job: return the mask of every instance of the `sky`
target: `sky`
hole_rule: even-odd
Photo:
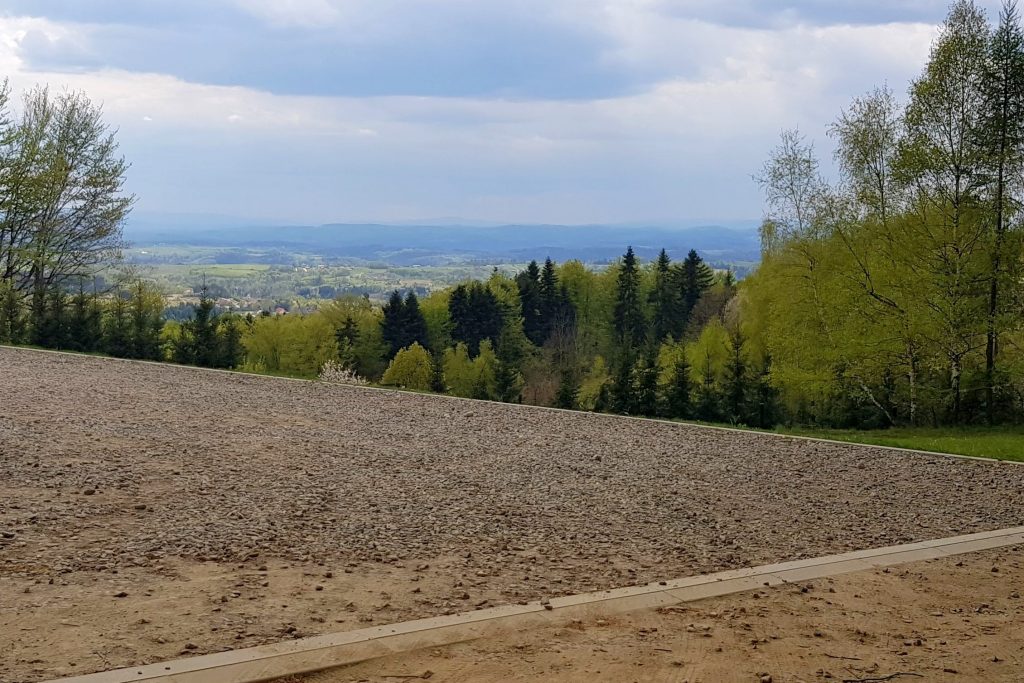
[[[131,167],[127,181],[140,213],[212,214],[297,223],[430,220],[453,217],[499,222],[558,223],[717,222],[759,218],[763,206],[754,175],[784,129],[797,127],[813,140],[828,169],[831,150],[825,130],[853,97],[886,83],[901,97],[922,68],[948,6],[944,0],[264,0],[4,0],[0,5],[0,72],[18,92],[38,84],[84,91],[101,106]],[[980,2],[995,19],[998,2]]]

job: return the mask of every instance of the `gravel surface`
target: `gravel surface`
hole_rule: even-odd
[[[17,545],[6,547],[3,558],[47,563],[75,570],[134,563],[152,553],[236,561],[258,551],[296,560],[332,558],[371,561],[472,552],[482,567],[507,569],[525,548],[579,565],[582,574],[601,574],[600,562],[610,556],[663,565],[656,573],[664,577],[1024,524],[1024,466],[999,465],[587,414],[553,411],[101,359],[0,349],[0,481],[8,490],[0,505],[6,524],[23,539],[48,541],[46,556],[19,557]],[[74,553],[60,540],[95,528],[100,519],[118,527],[119,541]],[[23,505],[17,491],[44,489],[52,494],[43,505]],[[125,501],[148,505],[145,514],[128,514]]]
[[[439,557],[449,564],[506,601],[521,600],[1024,524],[1024,467],[619,418],[123,361],[0,348],[0,577],[85,576],[176,561],[236,563],[263,557],[300,564],[356,568],[368,575],[392,566],[428,574]],[[402,617],[455,611],[451,597],[422,596]]]

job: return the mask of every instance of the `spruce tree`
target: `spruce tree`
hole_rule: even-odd
[[[448,388],[445,380],[444,373],[443,355],[439,352],[435,352],[431,361],[431,377],[429,389],[433,392],[443,394],[448,392]]]
[[[525,270],[517,275],[516,278],[523,322],[523,331],[531,343],[540,347],[545,341],[544,319],[542,311],[540,284],[540,270],[535,260],[530,262]]]
[[[711,288],[714,283],[714,271],[704,263],[702,259],[695,250],[690,250],[678,273],[681,310],[676,322],[676,335],[681,336],[685,330],[696,304],[707,290]]]
[[[410,290],[407,295],[402,310],[400,335],[403,349],[416,342],[429,350],[427,325],[415,292]]]
[[[545,262],[541,274],[539,287],[542,335],[541,345],[549,339],[556,322],[556,316],[560,313],[561,302],[557,276],[554,264],[549,257]]]
[[[203,367],[216,367],[221,352],[218,331],[218,326],[214,310],[214,301],[207,296],[207,291],[205,287],[201,291],[200,304],[195,308],[193,319],[186,324],[191,335],[194,354],[193,364]]]
[[[613,412],[623,414],[630,414],[634,406],[635,378],[635,361],[632,353],[623,353],[616,367],[616,371],[608,391],[608,407]]]
[[[504,331],[497,347],[497,365],[494,382],[495,386],[495,398],[500,401],[508,403],[522,403],[522,384],[518,366],[522,356],[522,352],[507,329]]]
[[[70,348],[77,351],[87,352],[96,350],[101,346],[102,330],[102,310],[100,306],[98,294],[94,291],[90,294],[85,293],[84,281],[80,279],[78,291],[72,298],[68,318],[68,332]]]
[[[163,297],[139,278],[133,285],[129,314],[131,328],[130,357],[151,360],[163,360],[161,333],[164,324],[163,313]]]
[[[557,394],[555,400],[555,407],[565,409],[576,409],[578,405],[579,385],[574,373],[570,369],[562,370],[561,378]]]
[[[632,351],[641,345],[645,338],[645,321],[639,298],[639,273],[637,261],[632,248],[628,247],[618,271],[616,299],[613,316],[613,324],[616,340],[622,353],[631,359]]]
[[[748,369],[746,361],[743,356],[743,345],[744,341],[742,336],[738,331],[731,335],[730,355],[725,367],[725,406],[729,421],[733,423],[743,423],[747,422],[748,390]]]
[[[656,352],[650,351],[637,367],[636,388],[631,413],[648,417],[652,417],[658,414],[658,378],[659,370]]]
[[[695,392],[696,399],[694,409],[695,418],[704,421],[713,422],[722,421],[722,401],[716,383],[712,367],[708,362],[705,366],[701,381],[697,386]]]
[[[243,333],[241,321],[237,315],[229,314],[218,317],[219,354],[216,367],[227,369],[232,369],[240,365],[244,357],[244,348],[241,342]]]
[[[357,362],[355,348],[360,336],[357,324],[351,315],[347,315],[344,320],[335,332],[335,337],[338,347],[338,356],[343,368],[347,370],[354,370]]]
[[[504,315],[501,304],[490,288],[480,282],[474,282],[468,287],[461,285],[454,290],[449,300],[449,312],[453,341],[466,343],[471,358],[479,353],[481,342],[489,340],[493,346],[498,345],[504,326]]]
[[[778,421],[778,392],[771,382],[771,357],[767,353],[763,358],[754,389],[756,405],[752,413],[755,420],[754,426],[766,429],[774,427]]]
[[[388,359],[393,358],[399,350],[406,347],[403,329],[406,323],[405,314],[405,303],[399,291],[395,289],[382,309],[383,315],[381,322],[381,330],[382,338],[387,348],[386,352]]]
[[[685,354],[681,353],[674,365],[670,383],[666,392],[667,413],[669,417],[681,419],[688,419],[692,417],[692,413],[690,367],[686,359]]]
[[[661,343],[666,337],[675,336],[679,323],[680,310],[678,289],[671,270],[671,261],[665,249],[662,249],[654,265],[654,286],[649,299],[652,311],[651,327],[652,331],[652,342]]]
[[[66,295],[60,286],[54,285],[43,293],[33,310],[33,344],[47,348],[62,349],[70,347],[70,341],[68,331],[68,315]]]
[[[104,353],[118,357],[128,357],[131,351],[131,325],[129,309],[129,304],[119,287],[115,292],[113,298],[110,303],[103,324],[103,334],[102,349]]]

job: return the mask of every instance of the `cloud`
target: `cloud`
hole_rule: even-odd
[[[86,0],[41,3],[12,0],[8,12],[37,16],[0,16],[0,66],[20,89],[38,82],[83,89],[102,104],[133,166],[130,181],[143,209],[261,214],[291,220],[399,219],[458,214],[485,219],[587,222],[659,217],[757,216],[761,209],[757,189],[749,179],[783,128],[797,125],[817,139],[827,157],[824,127],[852,97],[886,81],[898,92],[923,64],[943,10],[931,2],[714,2],[707,0],[525,0],[515,3],[474,0],[346,0],[238,0],[129,3]]]

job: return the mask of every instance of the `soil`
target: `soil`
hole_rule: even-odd
[[[901,566],[707,600],[684,606],[574,622],[564,628],[524,631],[450,646],[393,656],[282,683],[397,683],[427,679],[447,683],[639,681],[706,683],[782,683],[880,680],[902,672],[891,681],[1020,683],[1024,675],[1024,547],[1011,548]]]
[[[1024,467],[656,422],[98,358],[0,348],[0,603],[0,681],[32,681],[365,626],[746,566],[1024,524]]]

